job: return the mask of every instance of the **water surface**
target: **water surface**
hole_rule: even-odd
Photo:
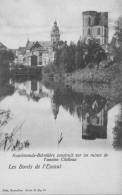
[[[98,148],[109,148],[113,150],[117,150],[122,148],[122,103],[118,102],[117,104],[103,96],[93,93],[79,92],[74,90],[67,86],[65,86],[61,83],[44,83],[40,80],[33,79],[23,80],[25,79],[18,80],[8,79],[5,84],[0,86],[1,91],[0,96],[0,108],[1,112],[0,117],[4,123],[3,125],[1,121],[0,134],[0,139],[1,143],[0,146],[1,150],[21,150],[27,148],[27,149],[46,148],[89,148],[93,147]],[[4,115],[1,111],[5,111]],[[9,112],[9,115],[6,114]]]

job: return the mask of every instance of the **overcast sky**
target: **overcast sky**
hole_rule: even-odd
[[[82,34],[82,11],[90,10],[103,11],[109,11],[109,24],[110,28],[109,33],[111,38],[113,31],[114,22],[122,13],[122,0],[0,0],[0,42],[4,43],[7,47],[12,48],[16,48],[19,46],[24,46],[26,42],[27,38],[34,41],[39,40],[39,41],[44,40],[50,40],[50,33],[54,20],[56,19],[60,29],[61,33],[61,40],[67,40],[68,42],[73,41],[77,41]]]

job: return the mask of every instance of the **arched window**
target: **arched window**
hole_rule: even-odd
[[[100,28],[97,29],[97,34],[100,35]]]

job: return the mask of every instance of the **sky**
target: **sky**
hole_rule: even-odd
[[[9,48],[17,48],[20,46],[25,46],[27,39],[34,41],[50,41],[50,32],[54,22],[54,20],[57,20],[58,25],[61,32],[61,39],[68,42],[72,41],[76,42],[82,35],[82,12],[87,10],[102,11],[108,11],[109,15],[109,41],[114,33],[114,25],[115,21],[122,13],[122,0],[0,0],[0,41],[4,44]]]

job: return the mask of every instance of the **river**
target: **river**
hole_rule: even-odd
[[[34,149],[49,148],[53,149],[58,148],[62,149],[67,148],[71,149],[74,148],[100,148],[114,150],[120,150],[122,147],[122,102],[115,103],[98,94],[90,93],[90,94],[77,91],[77,92],[73,89],[60,83],[45,83],[40,80],[32,79],[24,80],[26,79],[8,79],[6,82],[4,77],[4,86],[2,80],[0,83],[0,108],[1,112],[0,114],[1,120],[0,133],[0,150],[11,150],[13,151]],[[5,114],[1,114],[3,110]]]

